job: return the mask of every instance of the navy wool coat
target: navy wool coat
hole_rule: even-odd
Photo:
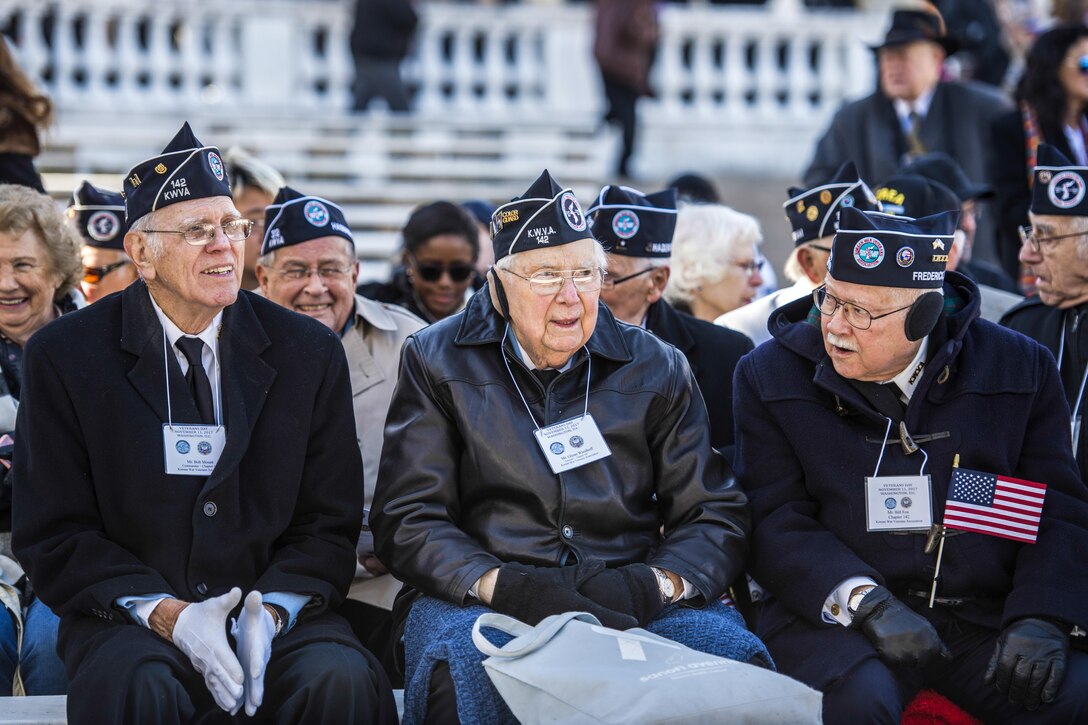
[[[363,495],[362,467],[356,438],[347,366],[340,340],[322,325],[244,291],[224,312],[220,340],[224,418],[227,431],[225,448],[212,475],[206,477],[165,475],[162,424],[167,421],[163,334],[145,285],[141,282],[50,324],[35,335],[25,349],[23,393],[16,430],[13,545],[39,597],[61,617],[58,650],[71,674],[96,643],[137,625],[115,602],[121,596],[161,593],[189,601],[201,601],[239,588],[302,593],[312,597],[294,629],[273,641],[274,654],[314,641],[333,641],[360,649],[345,621],[329,610],[340,603],[353,577]],[[198,421],[196,409],[174,355],[168,357],[173,420]]]
[[[753,522],[751,574],[770,594],[757,629],[783,672],[821,689],[862,659],[875,654],[861,632],[821,620],[824,599],[846,578],[868,576],[905,599],[909,590],[929,591],[935,554],[924,554],[926,536],[867,533],[863,478],[873,475],[888,422],[834,369],[824,350],[818,316],[806,298],[781,308],[770,324],[774,338],[740,361],[735,378],[735,416],[738,422],[736,473],[751,500]],[[946,539],[938,596],[969,598],[963,606],[949,611],[952,616],[995,630],[1022,616],[1045,616],[1084,626],[1088,619],[1088,492],[1078,475],[1069,444],[1068,408],[1053,358],[1046,349],[1023,336],[978,318],[978,289],[962,275],[949,272],[945,282],[946,310],[930,339],[929,359],[905,414],[906,428],[929,456],[924,471],[931,476],[934,516],[938,522],[943,515],[955,453],[964,468],[1041,482],[1049,485],[1037,543],[1030,545],[973,532]],[[894,428],[880,467],[880,475],[917,475],[923,464],[921,453],[905,454]]]

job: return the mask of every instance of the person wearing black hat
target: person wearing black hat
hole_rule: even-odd
[[[464,311],[414,334],[405,344],[400,379],[391,404],[371,521],[379,557],[408,588],[397,601],[407,663],[405,705],[411,720],[433,722],[510,722],[513,718],[485,674],[470,636],[474,620],[490,608],[534,625],[548,615],[574,610],[591,612],[605,625],[626,629],[637,625],[732,659],[764,661],[762,645],[744,628],[740,615],[716,601],[741,570],[746,526],[745,496],[733,485],[725,459],[712,448],[706,411],[684,355],[641,328],[618,323],[607,307],[598,303],[605,257],[575,196],[544,172],[522,196],[496,209],[492,224],[496,265]],[[665,607],[679,600],[703,608]],[[667,635],[662,628],[667,620],[676,626]]]
[[[1072,722],[1081,720],[1088,707],[1088,655],[1069,649],[1071,632],[1088,622],[1088,572],[1081,552],[1088,543],[1088,497],[1066,442],[1067,410],[1054,360],[1039,344],[978,318],[978,293],[972,281],[945,268],[959,211],[913,219],[847,208],[841,212],[825,281],[811,297],[780,307],[771,323],[774,339],[741,360],[734,382],[738,424],[735,470],[751,501],[754,527],[749,572],[768,592],[758,628],[782,672],[822,691],[825,723],[898,722],[905,707],[923,687],[934,689],[983,722]],[[954,467],[1048,486],[1033,544],[976,533],[941,536]],[[983,528],[989,520],[982,488],[971,488]],[[942,566],[935,576],[938,538]]]
[[[341,611],[368,648],[380,655],[388,670],[392,669],[389,611],[400,586],[376,556],[367,520],[371,506],[381,453],[383,426],[397,379],[401,348],[406,338],[426,325],[423,321],[400,306],[373,301],[354,293],[359,271],[353,239],[342,210],[332,202],[283,187],[266,210],[265,232],[255,272],[265,298],[322,322],[340,337],[349,366],[353,409],[364,474],[363,530],[356,550],[359,562],[354,583]]]
[[[948,187],[923,175],[903,172],[889,177],[876,190],[876,196],[881,203],[884,211],[896,216],[916,218],[964,208],[959,197]],[[980,300],[980,317],[996,323],[1003,314],[1023,300],[1021,295],[978,283],[975,278],[961,271],[978,285]],[[961,270],[964,251],[969,251],[968,237],[962,218],[968,213],[961,210],[961,220],[948,250],[947,271]]]
[[[1022,227],[1020,259],[1036,278],[1036,294],[1005,314],[1001,323],[1036,340],[1047,347],[1057,360],[1071,414],[1072,445],[1083,480],[1088,481],[1088,433],[1082,425],[1086,393],[1084,381],[1088,376],[1088,326],[1083,323],[1088,314],[1088,198],[1088,168],[1073,163],[1055,147],[1043,143],[1038,150],[1038,164],[1035,168],[1029,227]]]
[[[805,185],[812,187],[826,183],[844,161],[853,160],[861,177],[871,183],[892,175],[906,160],[928,152],[943,151],[954,157],[973,181],[982,182],[988,178],[987,164],[990,152],[990,124],[995,117],[1009,109],[1009,103],[995,88],[972,82],[941,82],[941,68],[951,42],[945,37],[943,22],[935,10],[897,10],[893,12],[891,23],[882,44],[875,48],[880,86],[871,96],[847,104],[837,112],[824,136],[819,140],[812,160],[803,176]]]
[[[840,211],[849,206],[867,210],[879,210],[879,205],[868,186],[860,179],[852,162],[846,162],[829,183],[808,190],[792,187],[787,191],[789,197],[783,206],[787,220],[791,224],[794,250],[785,265],[784,274],[794,285],[778,290],[718,317],[714,323],[746,334],[756,346],[772,338],[767,326],[771,314],[784,304],[811,294],[812,289],[822,282],[826,270],[832,236],[837,228]]]
[[[684,353],[707,406],[710,421],[712,445],[720,450],[731,450],[733,441],[732,371],[740,357],[752,349],[752,343],[742,334],[721,328],[677,311],[662,298],[669,279],[669,260],[676,221],[677,194],[674,188],[647,196],[627,187],[606,185],[587,212],[593,234],[607,252],[609,273],[604,279],[600,296],[618,320],[645,328]]]
[[[958,263],[954,264],[951,256],[948,269],[961,272],[977,283],[1018,295],[1020,291],[1016,282],[998,266],[973,255],[978,231],[978,224],[983,208],[979,205],[996,199],[996,189],[991,184],[971,182],[957,162],[944,152],[931,152],[915,158],[902,169],[902,173],[919,175],[948,187],[960,201],[962,214],[957,232]],[[995,248],[990,240],[984,240],[983,249]]]
[[[252,226],[234,207],[219,149],[200,143],[186,123],[161,154],[135,165],[124,178],[128,253],[142,281],[40,330],[27,346],[12,474],[15,478],[13,547],[41,598],[61,616],[58,650],[71,677],[67,701],[69,722],[187,722],[243,710],[274,722],[332,721],[395,722],[395,703],[380,664],[361,645],[335,610],[342,600],[354,572],[363,493],[346,360],[339,339],[327,327],[240,289],[243,244]]]
[[[67,216],[80,234],[83,242],[80,251],[83,269],[80,287],[88,303],[92,303],[104,296],[122,290],[137,279],[137,272],[124,250],[123,241],[128,228],[124,220],[125,209],[124,200],[119,193],[106,191],[84,181],[73,194],[67,210]]]

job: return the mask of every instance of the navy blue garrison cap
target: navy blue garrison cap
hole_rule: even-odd
[[[124,221],[125,211],[124,201],[120,193],[107,191],[84,181],[73,194],[66,212],[69,218],[73,220],[83,240],[83,245],[124,251],[123,241],[129,225]]]
[[[1086,195],[1088,168],[1075,165],[1056,148],[1048,144],[1041,144],[1038,149],[1037,164],[1034,170],[1034,181],[1032,193],[1031,212],[1040,215],[1088,216],[1088,199]]]
[[[280,189],[273,203],[265,208],[265,235],[262,241],[260,254],[263,255],[282,247],[298,244],[315,239],[332,236],[342,237],[354,246],[353,238],[341,208],[329,201],[320,197],[306,196],[287,186]]]
[[[881,207],[874,194],[860,178],[853,162],[849,161],[841,166],[832,179],[827,183],[807,190],[795,187],[788,189],[789,198],[784,204],[787,219],[791,225],[794,247],[834,234],[837,229],[840,212],[843,208],[853,207],[869,211],[880,211]]]
[[[148,213],[178,202],[218,196],[231,197],[231,190],[218,147],[204,145],[195,137],[187,121],[160,155],[142,161],[129,171],[124,180],[122,194],[125,200],[126,220],[130,225]]]
[[[587,211],[594,237],[601,242],[609,253],[635,257],[652,258],[668,258],[671,253],[673,235],[677,220],[677,191],[673,188],[647,195],[625,186],[608,185],[603,188],[594,204]]]
[[[835,280],[872,286],[907,288],[940,288],[943,284],[948,259],[958,219],[958,211],[941,213],[917,219],[847,208],[841,212],[839,230],[835,236],[828,265],[829,273]]]

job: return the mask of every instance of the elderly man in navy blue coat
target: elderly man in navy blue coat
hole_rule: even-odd
[[[186,124],[162,153],[134,167],[124,181],[126,215],[131,224],[124,246],[143,279],[61,324],[42,329],[25,349],[23,399],[16,430],[13,545],[39,596],[61,616],[58,649],[69,675],[68,720],[73,723],[185,723],[245,715],[272,722],[396,722],[391,690],[378,662],[358,644],[346,622],[334,612],[352,580],[362,504],[362,467],[356,442],[347,364],[339,338],[325,326],[246,292],[239,294],[243,246],[252,224],[235,209],[218,149],[200,144]],[[329,221],[315,209],[314,223]]]
[[[1088,620],[1088,492],[1079,478],[1069,445],[1068,410],[1053,358],[1041,345],[978,318],[978,292],[972,281],[944,269],[956,224],[956,212],[915,219],[844,209],[824,285],[810,298],[782,307],[771,322],[774,339],[741,360],[736,374],[737,474],[750,496],[754,521],[751,573],[770,594],[758,629],[782,671],[824,691],[825,722],[899,722],[902,710],[922,687],[934,688],[985,722],[1082,722],[1088,715],[1088,655],[1070,646]],[[1047,485],[1037,532],[1018,503],[1004,516],[998,502],[969,504],[982,522],[968,526],[1000,531],[1004,537],[932,527],[951,520],[949,497],[965,498],[950,482],[957,461],[975,482],[994,476]]]

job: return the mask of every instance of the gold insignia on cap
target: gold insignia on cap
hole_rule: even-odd
[[[517,209],[503,211],[500,215],[500,222],[505,225],[506,224],[519,221],[519,210]]]
[[[810,206],[806,212],[806,216],[809,221],[816,221],[819,215],[819,211],[818,207],[814,206]]]
[[[876,192],[876,199],[882,202],[887,202],[898,206],[902,206],[905,200],[905,195],[893,188],[887,187],[881,187]]]
[[[140,178],[139,178],[138,174],[134,173],[128,180],[132,187],[138,187],[142,183]]]
[[[1039,181],[1044,184],[1049,182],[1051,178],[1051,171],[1040,171],[1038,175],[1039,177]]]
[[[805,209],[805,204],[803,200],[799,200],[796,204],[796,209],[797,213],[803,213]]]
[[[932,244],[932,248],[935,250],[938,249],[942,250],[942,251],[946,249],[945,244],[939,239],[935,239]]]
[[[948,254],[936,254],[932,255],[931,262],[948,262]]]
[[[820,201],[824,204],[828,204],[831,202],[832,196],[829,190],[823,190],[820,195]]]
[[[161,175],[166,173],[168,169],[164,164],[160,163],[154,168],[155,172]]]

